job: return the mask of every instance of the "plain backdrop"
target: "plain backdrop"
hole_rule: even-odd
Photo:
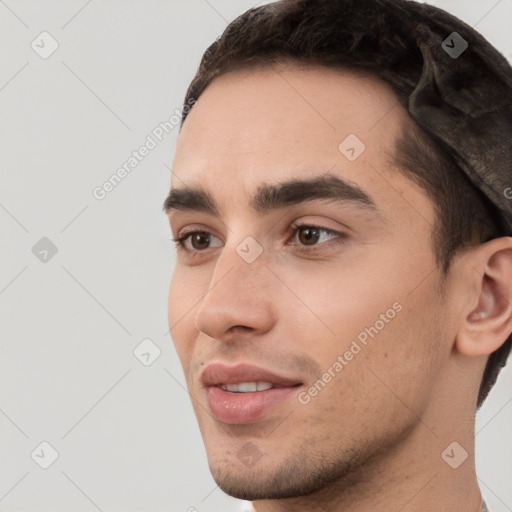
[[[186,89],[197,68],[202,53],[234,17],[258,3],[248,0],[43,0],[0,0],[0,169],[1,272],[0,277],[0,511],[115,511],[132,512],[173,511],[226,512],[243,510],[247,504],[224,495],[209,473],[205,451],[167,325],[167,293],[174,262],[170,228],[161,207],[169,186],[178,129],[174,128],[101,200],[93,193],[146,142],[147,136],[181,106]],[[477,418],[477,466],[481,489],[494,512],[512,511],[512,372],[508,367]],[[479,29],[509,60],[512,55],[512,0],[448,0],[434,2]]]

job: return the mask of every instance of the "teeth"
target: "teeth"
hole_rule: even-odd
[[[232,384],[224,384],[220,385],[221,389],[228,391],[242,393],[246,392],[250,392],[263,391],[274,387],[274,385],[268,382],[242,382],[244,383]]]

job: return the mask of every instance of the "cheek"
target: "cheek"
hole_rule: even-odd
[[[364,272],[338,270],[326,272],[324,268],[308,275],[308,280],[298,281],[295,290],[298,296],[303,297],[310,309],[305,317],[295,311],[291,314],[296,320],[293,324],[301,346],[296,348],[304,351],[314,358],[324,372],[334,373],[336,377],[326,375],[330,391],[317,403],[327,405],[329,393],[333,393],[332,402],[348,404],[361,410],[366,406],[360,402],[362,396],[390,403],[397,402],[397,407],[401,408],[397,395],[414,403],[424,400],[436,369],[445,357],[448,344],[443,341],[443,309],[439,302],[436,273],[425,272],[422,279],[420,273],[430,265],[416,265],[416,274],[404,265],[384,268],[376,263],[367,266]],[[422,284],[412,283],[411,275]]]
[[[303,395],[301,404],[309,400],[308,404],[299,406],[297,420],[306,431],[327,432],[336,437],[343,446],[350,439],[370,437],[381,438],[392,437],[417,424],[417,419],[427,407],[431,389],[434,383],[437,358],[431,339],[432,330],[418,330],[419,325],[415,323],[416,313],[405,306],[383,327],[374,321],[361,329],[354,317],[348,317],[344,324],[340,316],[339,326],[340,331],[346,327],[357,335],[343,335],[335,342],[318,341],[314,354],[309,354],[316,359],[324,373],[308,383],[307,396]]]
[[[172,276],[169,288],[168,299],[168,321],[172,339],[181,362],[184,364],[190,360],[194,345],[194,341],[197,336],[197,331],[194,324],[194,306],[198,301],[201,296],[194,285],[194,281],[189,280],[181,271],[175,270]]]
[[[290,269],[289,275],[285,275],[285,269],[281,272],[284,281],[293,283],[294,296],[282,297],[283,303],[287,304],[286,308],[277,306],[280,311],[292,321],[289,325],[295,325],[297,333],[303,333],[296,338],[312,348],[311,340],[316,340],[312,347],[325,347],[316,355],[321,356],[323,351],[341,353],[350,348],[351,341],[359,337],[364,342],[366,330],[377,324],[377,331],[382,331],[401,313],[396,310],[401,308],[399,303],[400,293],[392,286],[378,283],[379,273],[370,267],[358,273],[354,267],[339,266],[335,268],[319,267],[303,274],[304,278],[298,279]],[[384,314],[384,321],[380,318]]]
[[[188,294],[183,285],[183,281],[179,277],[178,273],[174,270],[170,283],[168,295],[168,318],[170,327],[174,332],[174,327],[185,312],[184,308],[184,304],[187,300]]]

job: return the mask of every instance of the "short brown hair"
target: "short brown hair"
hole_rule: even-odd
[[[248,10],[230,23],[223,33],[204,53],[199,68],[186,93],[185,104],[197,99],[215,77],[244,67],[274,65],[283,60],[372,73],[392,85],[400,102],[405,106],[422,72],[423,58],[412,35],[417,25],[429,22],[429,18],[447,20],[455,31],[459,27],[476,32],[455,17],[436,7],[408,0],[282,0]],[[436,222],[432,230],[432,245],[443,276],[447,274],[454,256],[466,248],[507,234],[498,222],[495,207],[477,188],[473,186],[449,153],[416,123],[405,123],[389,161],[425,190],[433,202],[436,212]],[[489,356],[478,395],[477,407],[481,406],[495,382],[500,370],[505,364],[512,346],[512,334],[502,346]],[[188,109],[182,113],[181,129],[188,113]]]

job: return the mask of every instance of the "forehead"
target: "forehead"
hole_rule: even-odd
[[[288,180],[303,175],[312,176],[312,171],[321,174],[332,170],[349,181],[362,183],[375,173],[369,168],[387,166],[387,151],[392,149],[401,124],[407,116],[390,85],[372,75],[317,66],[287,63],[282,65],[240,69],[217,77],[203,92],[187,117],[179,136],[174,160],[171,188],[189,185],[200,186],[213,192],[217,190],[227,193],[252,195],[261,183]],[[354,160],[348,159],[342,151],[355,142],[355,151],[362,153]]]
[[[191,149],[196,157],[206,153],[210,157],[220,154],[238,154],[260,148],[270,152],[278,152],[300,146],[306,149],[314,147],[321,151],[335,146],[351,133],[364,140],[369,150],[393,141],[400,119],[404,118],[405,110],[398,103],[397,97],[390,86],[378,78],[371,75],[317,66],[300,66],[296,64],[289,64],[285,66],[245,68],[222,75],[213,80],[201,95],[188,115],[178,138],[177,159],[186,151]]]

